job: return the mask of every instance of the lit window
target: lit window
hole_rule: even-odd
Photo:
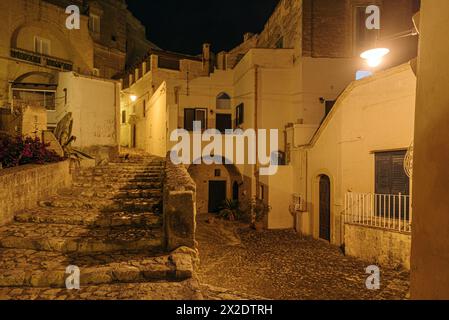
[[[97,15],[91,14],[89,18],[89,28],[92,33],[96,33],[96,34],[100,33],[100,17]]]
[[[51,51],[51,44],[50,40],[39,37],[36,36],[34,39],[34,51],[37,53],[45,55],[50,55]]]

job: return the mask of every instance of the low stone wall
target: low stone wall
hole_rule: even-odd
[[[61,188],[70,186],[72,179],[70,172],[70,165],[69,160],[57,163],[44,165],[29,165],[5,169],[0,170],[0,225],[6,224],[12,221],[15,213],[21,210],[35,207],[39,201],[44,200],[45,198],[54,194]]]
[[[169,157],[167,157],[165,172],[163,195],[164,229],[167,250],[172,251],[182,247],[187,247],[193,249],[196,247],[195,239],[196,223],[196,186],[194,182],[183,165],[175,165],[171,162]]]
[[[364,226],[345,224],[345,251],[348,256],[356,257],[374,264],[383,265],[396,268],[401,267],[410,270],[411,240],[411,235],[409,234],[386,230],[378,228]]]

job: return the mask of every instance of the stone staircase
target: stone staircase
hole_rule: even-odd
[[[134,155],[129,158],[121,157],[112,163],[87,169],[80,169],[75,176],[72,188],[60,191],[58,195],[39,203],[38,207],[18,213],[14,223],[0,228],[0,297],[11,298],[13,292],[22,292],[16,297],[94,299],[120,298],[123,289],[140,292],[139,296],[125,296],[132,299],[177,298],[160,294],[170,288],[170,283],[177,283],[173,291],[174,296],[179,291],[183,299],[197,298],[199,294],[192,283],[193,267],[193,256],[189,250],[180,250],[167,254],[164,250],[164,240],[162,226],[162,190],[164,159],[143,155]],[[66,288],[67,266],[77,266],[80,270],[81,290],[69,292]],[[188,287],[181,285],[184,281]]]

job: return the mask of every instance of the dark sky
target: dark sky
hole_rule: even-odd
[[[209,41],[212,45],[212,50],[217,53],[223,50],[228,50],[241,43],[245,32],[260,32],[279,0],[154,0],[127,0],[129,10],[147,27],[147,37],[162,49],[189,54],[197,54],[201,53],[203,43]]]

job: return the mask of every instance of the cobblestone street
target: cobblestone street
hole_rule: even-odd
[[[226,288],[229,294],[238,292],[242,295],[272,299],[292,300],[339,299],[358,300],[407,299],[409,287],[409,272],[381,268],[381,289],[377,291],[367,290],[365,284],[366,279],[365,268],[371,264],[356,259],[344,256],[339,248],[320,241],[300,238],[292,231],[273,231],[255,232],[244,225],[218,220],[208,223],[208,216],[199,216],[198,221],[197,239],[198,237],[201,262],[199,277],[203,287],[207,285]],[[225,294],[215,298],[227,298]]]

